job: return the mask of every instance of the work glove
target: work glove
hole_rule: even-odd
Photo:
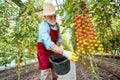
[[[74,61],[74,62],[79,60],[79,57],[73,52],[69,52],[71,51],[64,50],[63,55],[64,56],[69,59],[69,60]]]

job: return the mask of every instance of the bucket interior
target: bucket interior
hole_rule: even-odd
[[[59,54],[54,54],[50,57],[52,61],[52,62],[59,63],[66,60],[67,58]]]

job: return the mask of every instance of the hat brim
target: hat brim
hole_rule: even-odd
[[[56,14],[54,10],[53,12],[46,12],[48,13],[43,12],[44,17],[45,16],[49,15],[53,15]]]

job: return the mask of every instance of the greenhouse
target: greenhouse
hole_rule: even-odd
[[[120,0],[0,0],[0,80],[120,80]]]

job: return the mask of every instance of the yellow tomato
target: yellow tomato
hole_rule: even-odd
[[[92,47],[88,46],[87,45],[87,49],[90,49]]]
[[[94,47],[91,47],[92,50],[94,50]]]
[[[100,42],[101,41],[97,40],[97,43],[100,44]]]
[[[97,51],[93,50],[92,53],[95,53]]]
[[[85,51],[82,51],[82,54],[86,54]]]
[[[95,47],[99,46],[97,45],[99,44],[95,44]]]
[[[101,44],[98,46],[103,47],[103,45]]]
[[[100,47],[97,48],[100,52],[101,48]]]
[[[88,43],[86,42],[82,43],[85,45],[88,45]]]
[[[95,37],[96,40],[99,38]]]
[[[92,52],[92,49],[88,49],[89,52]]]
[[[97,42],[95,41],[97,40],[92,40],[93,43]]]
[[[78,52],[80,52],[80,49],[78,49]]]

